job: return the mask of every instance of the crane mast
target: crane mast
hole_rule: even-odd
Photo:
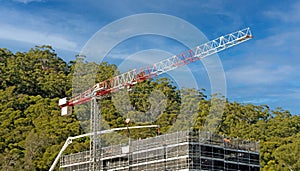
[[[97,133],[99,130],[98,120],[100,114],[98,110],[98,105],[96,99],[100,99],[109,94],[125,88],[131,88],[136,84],[145,80],[156,77],[167,72],[196,61],[234,46],[244,42],[253,38],[249,27],[241,30],[219,37],[213,40],[207,42],[198,46],[193,49],[188,50],[178,55],[176,55],[153,64],[146,67],[131,70],[119,75],[113,77],[109,79],[95,84],[94,86],[87,90],[70,98],[71,99],[64,98],[59,100],[59,105],[61,108],[61,115],[70,115],[72,112],[72,106],[79,105],[91,101],[91,112],[90,129],[91,133],[90,156],[91,154],[90,170],[97,170],[97,164],[98,156],[96,150],[100,144]]]

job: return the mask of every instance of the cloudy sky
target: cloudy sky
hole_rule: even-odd
[[[254,39],[239,46],[225,51],[219,54],[225,73],[227,85],[227,96],[230,101],[236,101],[244,103],[267,104],[273,109],[280,107],[289,110],[294,114],[300,114],[300,42],[300,1],[292,1],[242,0],[238,1],[198,0],[181,1],[167,0],[153,0],[149,1],[143,0],[84,0],[0,0],[0,47],[7,48],[12,51],[27,51],[36,45],[51,45],[56,51],[60,57],[67,61],[73,60],[75,55],[79,53],[89,39],[99,30],[109,24],[124,17],[145,13],[161,13],[180,18],[191,24],[201,31],[209,39],[213,39],[221,35],[247,27],[251,27]],[[157,53],[160,49],[164,55],[176,53],[180,44],[160,36],[145,37],[131,39],[128,43],[119,44],[114,53],[133,57],[155,47]],[[200,87],[209,88],[208,81],[205,77],[205,70],[193,67],[195,77],[204,77],[197,81]],[[114,59],[109,62],[119,62]]]

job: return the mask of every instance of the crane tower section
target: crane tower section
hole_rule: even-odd
[[[134,69],[113,77],[107,80],[97,83],[89,89],[79,94],[74,96],[70,99],[64,98],[59,100],[59,105],[62,110],[62,115],[67,115],[71,114],[71,107],[77,105],[87,102],[92,100],[93,97],[100,97],[106,95],[124,88],[128,88],[132,87],[139,82],[144,81],[180,67],[201,59],[236,45],[246,41],[252,38],[250,27],[245,29],[241,30],[222,36],[189,50],[182,53],[163,60],[146,67],[137,69]]]

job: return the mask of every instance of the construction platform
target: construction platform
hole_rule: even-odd
[[[198,171],[202,170],[225,171],[234,171],[238,170],[245,171],[260,171],[259,156],[259,143],[253,141],[243,140],[235,138],[228,138],[224,136],[216,134],[212,134],[207,132],[198,132],[182,131],[173,133],[161,135],[154,137],[145,139],[128,141],[128,143],[103,147],[99,150],[99,159],[96,160],[98,168],[97,170],[106,171],[180,171]],[[60,160],[60,170],[65,171],[88,171],[90,163],[90,152],[88,151],[62,156]]]

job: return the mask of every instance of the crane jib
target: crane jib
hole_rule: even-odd
[[[111,93],[115,92],[121,89],[128,88],[132,87],[139,82],[152,78],[167,72],[196,61],[231,47],[253,38],[249,27],[220,37],[198,46],[193,49],[188,50],[182,53],[163,60],[146,67],[138,69],[134,69],[126,72],[104,81],[97,83],[91,88],[73,97],[69,100],[66,99],[68,98],[60,99],[59,106],[64,110],[64,114],[70,110],[65,108],[85,103],[89,101],[96,96],[104,96]]]

